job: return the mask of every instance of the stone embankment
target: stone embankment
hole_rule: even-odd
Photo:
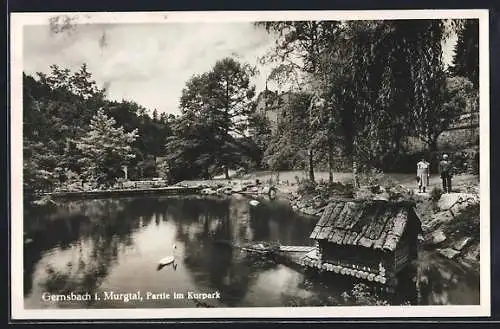
[[[295,191],[289,193],[289,198],[292,208],[296,211],[311,216],[321,216],[324,210],[329,203],[340,198],[345,199],[370,200],[379,200],[398,201],[412,199],[428,198],[428,194],[419,195],[415,195],[412,190],[402,185],[397,185],[389,188],[385,188],[379,185],[369,186],[362,186],[353,193],[351,185],[344,185],[340,183],[336,183],[329,187],[321,185],[319,185],[313,190],[303,194],[300,194]]]
[[[238,194],[256,197],[263,196],[271,198],[275,198],[279,190],[275,186],[268,184],[263,184],[257,181],[256,182],[248,181],[229,181],[225,182],[203,181],[192,184],[185,182],[178,183],[176,186],[190,188],[197,188],[200,192],[201,195],[229,195]]]
[[[422,218],[422,222],[424,237],[424,245],[428,247],[435,248],[444,257],[457,260],[464,264],[474,266],[479,262],[479,239],[480,215],[479,210],[480,200],[478,194],[466,193],[451,193],[449,194],[443,194],[439,200],[435,205],[435,211],[429,216]]]

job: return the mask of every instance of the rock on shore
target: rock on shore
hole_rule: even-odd
[[[273,193],[277,193],[277,188],[274,186],[248,181],[236,181],[234,182],[220,183],[220,182],[209,184],[211,183],[198,183],[193,186],[199,188],[202,195],[223,195],[242,194],[258,196],[261,195],[271,196]]]
[[[437,250],[442,256],[451,259],[455,259],[467,264],[477,264],[479,261],[479,227],[480,223],[479,204],[479,196],[476,194],[458,193],[452,193],[448,194],[443,194],[436,204],[436,213],[432,214],[429,218],[422,218],[424,234],[425,234],[425,246],[429,247],[436,246],[440,246]]]

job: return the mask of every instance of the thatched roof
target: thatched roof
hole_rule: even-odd
[[[367,201],[342,200],[333,202],[328,205],[310,236],[311,239],[322,240],[326,240],[331,243],[342,245],[360,246],[377,250],[394,251],[406,227],[410,212],[414,212],[413,208],[413,204],[406,202],[394,202],[377,200]]]

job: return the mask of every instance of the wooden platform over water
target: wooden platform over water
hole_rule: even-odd
[[[383,273],[375,273],[367,272],[350,264],[335,264],[322,261],[319,257],[314,246],[275,246],[272,248],[261,243],[242,246],[241,249],[247,252],[266,255],[273,257],[278,262],[285,265],[300,271],[300,270],[309,269],[320,272],[330,272],[333,274],[352,277],[366,281],[390,285],[394,283],[390,278],[385,277]]]
[[[126,189],[104,190],[84,191],[62,192],[55,192],[43,194],[56,199],[75,199],[96,198],[111,197],[134,196],[157,195],[180,195],[195,194],[199,193],[201,189],[197,187],[190,187],[168,186],[170,187],[152,188],[142,188]]]
[[[235,247],[239,247],[244,251],[249,253],[265,255],[272,257],[278,262],[288,266],[295,269],[300,270],[304,268],[303,258],[312,253],[316,250],[314,246],[301,246],[285,245],[273,246],[261,243],[253,243],[242,246],[232,246]]]
[[[303,252],[307,253],[315,249],[315,247],[311,246],[280,246],[280,251],[283,252]]]

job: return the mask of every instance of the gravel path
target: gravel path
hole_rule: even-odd
[[[229,181],[236,183],[246,181],[254,181],[257,179],[263,183],[267,183],[271,180],[275,183],[278,178],[280,182],[279,187],[280,191],[284,193],[296,191],[297,185],[297,180],[304,180],[308,175],[303,171],[286,171],[278,172],[260,171],[245,175],[241,177],[232,177]],[[413,189],[416,188],[416,174],[411,173],[387,173],[385,177],[392,180],[397,183]],[[464,174],[453,177],[452,185],[455,189],[466,185],[479,186],[479,180],[478,176]],[[179,184],[190,186],[201,184],[208,185],[227,184],[228,180],[221,178],[217,178],[212,180],[192,180],[180,182]],[[345,173],[339,172],[333,174],[335,182],[346,183],[351,183],[352,179],[352,173]],[[441,187],[441,181],[438,175],[435,174],[430,176],[428,191],[432,190],[433,186]],[[328,172],[315,172],[316,181],[328,181]]]

